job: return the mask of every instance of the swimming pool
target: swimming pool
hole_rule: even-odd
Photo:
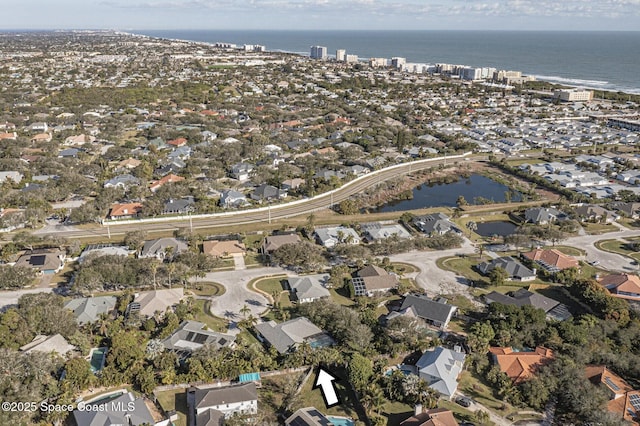
[[[104,366],[107,351],[108,347],[102,347],[98,348],[93,348],[90,354],[90,363],[92,372],[96,373],[101,370]]]
[[[339,417],[327,416],[327,418],[333,425],[338,426],[354,426],[354,421],[349,418],[343,417]]]

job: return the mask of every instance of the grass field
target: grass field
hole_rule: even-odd
[[[618,231],[618,228],[610,224],[590,223],[584,222],[586,223],[582,223],[582,226],[587,233],[593,235],[598,235],[610,232]]]
[[[314,374],[309,378],[303,387],[300,393],[300,401],[292,409],[294,410],[299,408],[312,406],[315,407],[322,407],[323,411],[326,415],[341,416],[349,417],[355,420],[359,419],[365,421],[364,413],[357,409],[357,404],[355,395],[351,389],[348,381],[345,369],[335,369],[331,372],[339,378],[334,384],[339,397],[342,403],[325,410],[324,407],[326,407],[320,389],[312,389],[314,381]]]
[[[619,254],[630,258],[636,261],[640,261],[640,253],[632,250],[627,247],[627,242],[622,240],[614,239],[604,240],[596,242],[595,246],[601,250]]]
[[[175,410],[178,416],[178,420],[173,424],[176,426],[187,426],[187,414],[188,410],[187,406],[186,391],[185,389],[175,389],[156,393],[157,398],[160,405],[165,412]]]
[[[191,287],[191,291],[195,294],[199,296],[220,296],[226,292],[225,288],[221,284],[213,282],[198,281],[194,283]]]
[[[227,332],[228,328],[228,324],[227,321],[221,318],[214,316],[210,314],[210,310],[209,301],[200,299],[201,300],[196,300],[196,305],[198,306],[199,310],[198,314],[195,316],[195,320],[201,322],[205,324],[212,330],[220,332]]]
[[[459,384],[458,389],[463,393],[500,415],[504,416],[513,410],[511,406],[498,399],[493,395],[493,391],[486,384],[482,382],[481,378],[471,371],[463,371],[459,377]]]
[[[561,245],[557,245],[553,247],[549,247],[555,249],[567,255],[574,256],[582,256],[586,255],[586,251],[574,247]]]

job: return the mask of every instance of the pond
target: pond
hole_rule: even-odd
[[[477,227],[475,231],[478,235],[485,237],[490,237],[494,235],[504,237],[510,235],[514,233],[517,227],[514,223],[506,221],[489,221],[491,222],[477,223]]]
[[[515,191],[511,190],[505,185],[479,174],[473,174],[466,178],[460,178],[457,182],[442,184],[424,184],[414,188],[412,192],[413,199],[393,201],[385,204],[377,208],[375,212],[390,212],[401,211],[433,207],[453,207],[457,206],[458,197],[461,196],[470,204],[475,204],[479,197],[499,203],[506,201],[505,196],[507,192],[511,192],[511,201],[521,201],[521,194]]]

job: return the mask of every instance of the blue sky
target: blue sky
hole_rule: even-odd
[[[424,29],[545,30],[640,30],[640,0],[1,0],[5,15],[0,24],[2,29],[53,29],[86,28],[144,29]]]

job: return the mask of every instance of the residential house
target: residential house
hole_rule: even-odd
[[[115,308],[117,304],[117,297],[113,296],[100,296],[96,297],[89,297],[73,299],[65,303],[64,308],[72,311],[77,323],[81,326],[92,323],[100,319],[101,315],[109,315]]]
[[[365,223],[361,224],[361,229],[367,241],[375,241],[395,237],[393,238],[404,239],[411,238],[411,234],[401,225],[396,223],[386,224],[379,222],[372,222],[370,223]]]
[[[261,249],[262,255],[269,256],[275,251],[279,248],[287,244],[297,244],[301,242],[300,237],[296,233],[292,234],[282,234],[269,236],[265,237],[265,239],[262,245]]]
[[[459,232],[456,226],[449,219],[444,213],[436,213],[415,217],[412,221],[413,225],[419,230],[424,233],[431,236],[436,235],[443,235],[451,231]]]
[[[520,383],[532,377],[538,368],[550,362],[554,357],[553,350],[539,346],[534,351],[515,351],[510,347],[491,347],[489,350],[493,362],[516,384]]]
[[[532,306],[537,309],[541,309],[546,313],[547,319],[551,319],[559,321],[565,320],[571,317],[570,313],[567,306],[555,300],[539,294],[530,292],[522,287],[516,291],[505,294],[499,293],[494,291],[484,296],[486,304],[497,303],[514,306]]]
[[[624,273],[619,273],[617,274],[610,274],[599,278],[598,282],[609,291],[612,296],[629,300],[640,301],[640,277],[636,275]]]
[[[431,299],[425,295],[408,295],[404,299],[399,312],[392,312],[387,316],[387,320],[399,315],[413,315],[424,320],[431,325],[440,329],[444,330],[457,310],[456,306],[448,304],[445,299],[440,298],[436,300]]]
[[[137,217],[143,209],[143,205],[137,201],[133,203],[117,203],[112,205],[108,214],[107,219],[125,219]]]
[[[161,260],[179,254],[188,250],[187,244],[183,241],[175,238],[167,237],[168,238],[163,238],[147,241],[144,244],[139,255],[140,258],[148,258],[155,257]]]
[[[282,189],[286,191],[298,189],[301,185],[305,184],[305,180],[301,178],[292,178],[294,179],[289,179],[282,182]]]
[[[185,358],[191,355],[191,353],[205,345],[207,345],[215,349],[220,349],[224,347],[232,347],[235,342],[235,336],[207,330],[207,326],[203,323],[195,321],[183,321],[177,329],[169,336],[161,341],[166,350],[176,352],[181,358]]]
[[[82,151],[80,149],[72,148],[68,148],[66,149],[60,150],[58,154],[58,158],[77,158],[79,153]]]
[[[290,277],[286,280],[286,284],[291,293],[291,297],[299,303],[306,303],[315,301],[321,299],[325,299],[330,297],[330,293],[327,289],[327,284],[330,276],[326,274],[317,274],[315,275],[309,275],[298,277]]]
[[[322,413],[314,407],[305,407],[297,410],[289,417],[285,421],[285,426],[334,426],[334,424]]]
[[[585,204],[575,208],[575,213],[578,218],[582,221],[601,221],[607,223],[611,223],[615,221],[619,220],[620,216],[616,213],[614,211],[608,210],[598,205],[589,205]]]
[[[587,366],[585,370],[585,375],[589,381],[595,385],[605,389],[607,395],[609,400],[607,404],[607,411],[618,415],[621,422],[636,426],[640,425],[640,390],[636,390],[626,381],[603,365],[598,366]]]
[[[258,394],[255,382],[246,383],[223,387],[199,388],[193,388],[188,391],[193,397],[187,397],[187,401],[193,401],[193,405],[189,407],[192,414],[191,418],[195,420],[195,426],[202,426],[219,425],[224,424],[224,419],[229,418],[234,415],[247,415],[256,414],[258,409]]]
[[[279,189],[271,185],[266,184],[262,184],[255,188],[250,194],[250,198],[254,200],[259,202],[276,200],[288,197],[287,196],[287,191]]]
[[[640,218],[640,203],[628,202],[626,203],[620,202],[616,203],[612,203],[611,206],[616,212],[622,216],[627,218],[636,219]]]
[[[531,223],[540,225],[544,225],[566,219],[566,214],[555,208],[535,207],[533,208],[525,209],[525,221]]]
[[[34,143],[46,143],[51,142],[52,138],[52,134],[50,133],[38,133],[31,138],[31,142]]]
[[[115,398],[110,395],[95,402],[89,403],[85,409],[81,410],[75,409],[73,413],[76,424],[80,426],[102,426],[106,425],[139,426],[157,426],[171,424],[167,421],[156,422],[145,402],[143,398],[137,398],[130,392],[125,392]]]
[[[522,257],[534,262],[547,271],[554,273],[570,268],[579,268],[579,264],[578,260],[555,249],[536,249],[529,252],[522,253]]]
[[[174,139],[167,142],[167,146],[168,145],[175,147],[181,147],[187,144],[187,139],[183,137],[179,137],[181,138]]]
[[[67,137],[63,143],[63,145],[68,146],[78,146],[83,145],[87,143],[92,143],[97,139],[93,136],[82,134],[79,135]]]
[[[276,349],[281,355],[295,350],[297,346],[303,343],[308,343],[311,347],[328,346],[333,344],[333,339],[314,324],[307,317],[300,317],[278,324],[272,321],[257,324],[255,327],[258,339],[262,342]]]
[[[239,163],[231,166],[230,176],[235,179],[241,182],[245,182],[249,180],[251,172],[254,170],[254,166],[250,164],[246,163]]]
[[[436,408],[423,411],[418,411],[412,416],[400,423],[400,426],[458,426],[458,422],[455,418],[452,411],[444,408]]]
[[[399,281],[397,275],[389,273],[384,269],[374,265],[369,265],[357,271],[356,271],[351,281],[356,296],[366,296],[373,297],[375,294],[387,292],[397,287]]]
[[[222,207],[229,208],[234,208],[241,207],[249,203],[245,195],[237,191],[233,190],[224,190],[220,198],[219,203]]]
[[[327,248],[332,248],[341,243],[355,245],[360,244],[360,237],[356,231],[349,227],[339,226],[337,227],[317,228],[314,233],[316,238],[320,244]]]
[[[65,261],[65,254],[63,251],[56,249],[37,249],[28,252],[18,258],[15,264],[16,267],[28,267],[34,269],[39,272],[45,274],[54,274],[63,269]]]
[[[169,174],[156,181],[152,181],[150,185],[150,191],[155,192],[164,185],[168,183],[173,183],[183,181],[185,180],[185,178],[174,174]]]
[[[17,133],[15,132],[0,132],[0,140],[16,140],[17,138]]]
[[[246,254],[246,249],[245,245],[237,240],[208,240],[203,242],[203,253],[216,258],[226,258],[232,256],[238,255],[242,256]]]
[[[75,351],[76,347],[72,345],[60,334],[56,334],[52,336],[38,335],[29,343],[19,348],[21,352],[28,353],[36,352],[47,353],[55,353],[62,356],[66,355],[68,352]]]
[[[120,188],[125,189],[131,186],[140,185],[140,180],[130,174],[123,174],[108,180],[103,184],[104,188]]]
[[[439,346],[433,349],[425,351],[416,364],[419,377],[425,381],[429,387],[437,391],[442,395],[450,399],[456,392],[458,385],[457,379],[463,368],[464,362],[466,355],[460,351],[454,351],[440,346]]]
[[[118,164],[118,168],[129,169],[131,170],[134,169],[142,164],[140,160],[132,158],[128,158],[128,159],[123,160],[119,163]]]
[[[0,183],[3,183],[9,180],[14,183],[20,183],[22,180],[24,176],[19,172],[15,171],[1,171],[0,174]]]
[[[195,210],[195,201],[192,196],[188,196],[183,198],[177,199],[169,199],[164,205],[163,209],[162,214],[166,215],[173,214],[184,214],[193,213]]]
[[[503,269],[507,272],[509,280],[520,281],[531,281],[536,279],[536,272],[529,269],[523,265],[511,256],[506,256],[493,259],[488,262],[483,262],[476,266],[478,270],[485,275],[487,275],[494,269],[499,267]]]
[[[127,313],[137,313],[142,317],[152,317],[157,312],[164,314],[166,310],[180,303],[180,302],[184,297],[184,290],[181,286],[176,288],[156,290],[136,294],[133,301],[129,305],[127,309]]]

